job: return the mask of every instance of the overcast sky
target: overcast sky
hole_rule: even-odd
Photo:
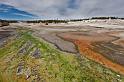
[[[124,0],[0,0],[0,3],[9,5],[13,6],[18,9],[28,12],[31,14],[37,15],[40,18],[44,18],[42,19],[46,18],[50,19],[61,18],[67,19],[68,18],[81,18],[85,17],[100,16],[113,16],[124,17]]]

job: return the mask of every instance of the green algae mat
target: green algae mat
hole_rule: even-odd
[[[27,30],[23,29],[17,29],[17,35],[10,38],[6,41],[6,45],[5,43],[1,48],[0,46],[0,82],[124,82],[124,76],[114,72],[111,70],[106,68],[101,65],[82,56],[81,56],[74,54],[63,52],[54,47],[55,46],[35,36],[32,31]]]

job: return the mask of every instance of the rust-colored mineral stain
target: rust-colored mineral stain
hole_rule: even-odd
[[[72,42],[78,47],[79,51],[82,55],[84,55],[88,58],[103,65],[108,68],[112,69],[112,70],[121,73],[119,74],[124,74],[124,67],[116,63],[114,63],[100,54],[99,53],[92,50],[92,45],[91,44],[95,41],[88,40],[86,37],[86,39],[82,37],[84,36],[78,36],[71,34],[61,34],[58,36],[64,39]]]
[[[75,40],[74,42],[78,47],[79,50],[82,55],[84,55],[90,59],[91,59],[107,67],[108,68],[112,69],[113,70],[122,74],[124,74],[124,67],[115,63],[114,63],[106,58],[100,54],[91,50],[91,46],[86,43],[88,42]],[[85,46],[84,47],[84,45],[85,45]]]

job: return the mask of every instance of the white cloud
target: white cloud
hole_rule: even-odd
[[[24,14],[18,13],[12,13],[15,15],[19,16],[28,17],[32,18],[32,16]]]
[[[0,0],[0,3],[3,3],[11,5],[16,7],[22,10],[30,12],[30,13],[35,14],[42,18],[72,18],[88,17],[93,16],[124,16],[123,14],[124,12],[124,0],[10,0],[12,1],[8,0]],[[71,6],[77,6],[75,7],[69,7],[70,4],[75,4]],[[70,2],[72,3],[69,3]]]

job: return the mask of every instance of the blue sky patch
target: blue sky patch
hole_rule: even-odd
[[[0,19],[15,19],[19,20],[24,19],[32,19],[36,17],[36,16],[27,12],[17,9],[14,7],[9,5],[1,4],[0,5]]]

